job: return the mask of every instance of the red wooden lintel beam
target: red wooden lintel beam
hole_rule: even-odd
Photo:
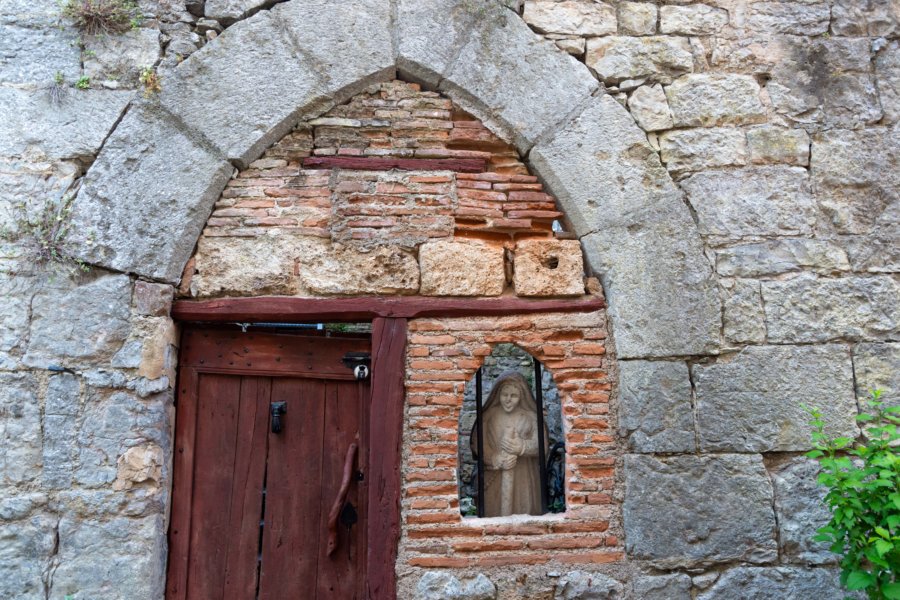
[[[174,303],[172,313],[174,319],[182,321],[221,322],[272,322],[295,323],[315,321],[365,321],[380,317],[393,318],[500,316],[546,312],[588,312],[604,308],[606,302],[600,297],[587,297],[568,299],[481,298],[476,299],[409,296],[405,297],[375,297],[323,299],[288,297],[234,298],[200,301],[179,300]]]
[[[303,168],[310,169],[328,169],[337,168],[346,169],[384,171],[394,169],[412,171],[422,170],[427,171],[445,170],[468,173],[477,173],[484,172],[486,168],[486,160],[478,158],[460,158],[430,159],[424,158],[412,159],[380,157],[336,156],[325,156],[321,157],[311,157],[303,159]]]

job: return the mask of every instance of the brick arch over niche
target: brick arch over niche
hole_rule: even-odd
[[[92,264],[170,283],[178,281],[215,203],[235,169],[247,167],[302,119],[317,117],[373,84],[401,76],[437,88],[513,145],[560,204],[606,290],[619,358],[651,358],[716,352],[720,328],[719,301],[694,223],[680,194],[627,111],[601,89],[586,67],[531,32],[520,19],[496,3],[465,0],[359,0],[338,3],[322,0],[284,2],[237,23],[180,65],[156,99],[134,101],[91,167],[73,207],[73,242],[84,242],[80,257]]]

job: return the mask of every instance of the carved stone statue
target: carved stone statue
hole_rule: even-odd
[[[485,471],[484,505],[486,517],[519,514],[541,514],[541,486],[538,454],[537,409],[527,381],[519,372],[508,372],[498,377],[482,410],[483,426],[483,463]],[[477,455],[477,434],[474,425],[470,439],[473,453]],[[545,445],[549,434],[544,430]]]

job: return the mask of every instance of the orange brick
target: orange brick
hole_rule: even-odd
[[[453,472],[449,470],[435,470],[417,471],[409,471],[406,475],[406,480],[411,482],[416,481],[448,481],[455,482],[456,478]]]
[[[598,505],[611,504],[613,500],[609,494],[601,493],[594,493],[588,495],[587,499],[587,503],[593,505]]]
[[[417,444],[410,447],[410,452],[415,455],[444,454],[456,454],[457,449],[454,445],[448,444]]]
[[[503,525],[486,525],[484,529],[486,535],[541,535],[548,533],[548,528],[546,524],[536,524],[532,525],[526,524],[505,524]]]
[[[438,538],[469,537],[479,537],[484,534],[480,528],[470,528],[459,526],[438,526],[440,527],[416,528],[414,527],[407,530],[407,536],[413,539]]]
[[[412,501],[410,505],[410,509],[445,509],[449,507],[449,500],[426,498],[417,498]]]
[[[551,557],[547,555],[528,554],[526,555],[486,556],[479,556],[472,559],[472,564],[485,567],[496,566],[526,565],[543,564],[549,561]]]
[[[466,567],[470,565],[472,561],[470,559],[457,557],[413,557],[408,560],[408,565],[429,568],[457,568]]]
[[[622,552],[594,552],[592,553],[570,554],[557,555],[554,558],[560,562],[571,564],[588,564],[586,563],[602,564],[616,562],[623,559],[624,555]]]
[[[582,344],[576,344],[574,347],[574,351],[581,354],[598,355],[602,355],[606,353],[605,345],[597,343],[586,343]]]
[[[409,392],[450,392],[454,391],[454,384],[448,382],[440,383],[442,382],[422,383],[408,383],[406,387]]]
[[[601,430],[609,429],[609,425],[606,419],[594,417],[584,417],[573,419],[572,424],[573,429],[584,430],[588,429]]]
[[[408,355],[411,357],[422,357],[429,356],[430,352],[429,348],[425,347],[413,347],[408,350]]]
[[[587,522],[569,522],[555,523],[551,524],[551,530],[555,533],[600,533],[605,532],[609,526],[609,521],[589,521]]]
[[[587,538],[565,537],[561,536],[552,538],[529,540],[528,547],[533,549],[546,550],[582,549],[589,548],[595,548],[601,546],[603,542],[603,538]]]
[[[454,363],[449,361],[429,360],[414,360],[409,362],[409,368],[413,369],[432,370],[440,370],[451,369],[455,367]]]
[[[447,514],[446,512],[432,513],[409,514],[406,519],[408,524],[421,524],[444,523],[450,523],[458,520],[459,513],[454,511],[453,513]]]
[[[523,541],[511,540],[500,540],[488,541],[480,540],[478,541],[471,541],[457,542],[452,545],[453,549],[458,552],[481,552],[498,551],[521,550],[525,548],[525,544]]]
[[[415,344],[442,345],[454,344],[457,340],[455,336],[451,335],[428,335],[412,334],[409,339],[410,343]]]

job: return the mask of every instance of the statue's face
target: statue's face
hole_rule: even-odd
[[[517,386],[508,383],[504,385],[500,391],[500,402],[505,412],[510,413],[518,406],[521,400],[521,393]]]

